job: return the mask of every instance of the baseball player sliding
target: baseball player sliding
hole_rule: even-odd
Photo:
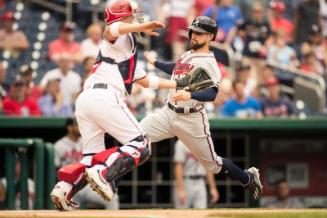
[[[137,57],[136,44],[133,33],[142,32],[154,36],[159,35],[153,30],[165,27],[161,22],[157,21],[142,23],[132,23],[135,6],[127,0],[122,0],[112,3],[105,11],[105,19],[106,27],[103,33],[103,38],[96,64],[94,65],[93,72],[85,82],[82,93],[78,97],[76,103],[76,116],[82,139],[82,150],[84,157],[80,162],[64,166],[58,170],[58,181],[51,193],[51,198],[58,210],[66,211],[79,207],[71,198],[88,183],[99,194],[105,199],[109,201],[114,197],[119,177],[127,173],[147,160],[150,155],[150,145],[140,125],[131,113],[124,102],[125,91],[130,93],[132,85],[135,82],[145,87],[156,88],[175,88],[177,82],[173,81],[160,79],[155,76],[149,76],[142,70],[137,67],[136,63]],[[106,131],[124,146],[105,150],[104,135]]]
[[[213,19],[203,16],[196,17],[189,28],[188,35],[191,41],[191,50],[184,53],[176,63],[171,63],[158,61],[145,52],[145,56],[149,62],[167,73],[172,75],[171,80],[177,80],[177,89],[171,89],[168,97],[167,104],[159,112],[149,115],[141,121],[141,126],[148,135],[151,142],[156,142],[176,136],[186,145],[207,171],[216,174],[221,172],[227,176],[240,181],[243,186],[249,189],[253,197],[257,199],[262,192],[258,169],[252,167],[247,170],[243,171],[230,160],[219,156],[215,153],[213,142],[210,134],[208,118],[203,102],[213,101],[218,93],[221,74],[217,65],[214,55],[209,49],[210,41],[215,39],[218,28],[216,23]]]

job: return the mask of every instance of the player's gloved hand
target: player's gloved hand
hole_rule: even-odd
[[[192,92],[204,89],[214,85],[214,84],[207,71],[203,68],[199,67],[200,68],[197,68],[191,72],[185,75],[183,78],[176,80],[176,84],[177,90],[182,89],[186,90],[187,91]]]

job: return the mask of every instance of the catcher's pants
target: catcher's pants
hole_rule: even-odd
[[[179,114],[169,109],[167,105],[158,112],[145,117],[140,123],[142,128],[148,136],[151,142],[157,142],[165,139],[174,137],[176,136],[185,144],[207,171],[217,174],[220,172],[222,164],[222,158],[215,153],[214,147],[209,128],[209,124],[207,114],[204,108],[195,113],[187,114]]]
[[[204,178],[198,179],[192,179],[184,178],[184,187],[186,195],[186,199],[184,204],[180,204],[177,193],[177,187],[175,184],[174,191],[174,202],[175,208],[190,208],[203,209],[207,208],[207,192],[205,180]]]
[[[96,89],[90,88],[83,91],[78,97],[76,103],[76,109],[75,113],[82,139],[82,146],[83,154],[90,154],[98,153],[105,150],[104,137],[104,133],[108,133],[123,145],[141,135],[144,135],[139,123],[129,110],[123,100],[123,96],[111,89]],[[144,146],[143,142],[140,142],[140,146]]]

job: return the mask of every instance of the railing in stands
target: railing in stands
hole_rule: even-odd
[[[22,139],[0,138],[0,148],[4,148],[5,152],[5,164],[6,174],[5,173],[6,180],[6,199],[7,197],[5,208],[8,209],[16,209],[16,188],[19,188],[20,192],[20,209],[29,209],[28,181],[29,167],[30,162],[28,160],[28,149],[32,149],[34,153],[33,167],[35,183],[35,194],[34,209],[42,209],[46,208],[50,209],[54,207],[51,205],[49,193],[51,189],[54,185],[55,181],[54,152],[53,144],[45,144],[42,139],[35,138],[33,139]],[[16,180],[15,175],[15,154],[17,152],[21,166],[19,178],[19,187],[14,186]]]

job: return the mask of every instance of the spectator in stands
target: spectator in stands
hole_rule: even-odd
[[[83,75],[88,75],[93,72],[92,71],[92,70],[95,63],[96,62],[96,58],[95,58],[92,56],[88,56],[84,58],[83,63],[83,71],[84,69]]]
[[[6,78],[6,69],[3,62],[0,62],[0,115],[2,114],[3,110],[3,99],[7,94],[7,89],[5,84],[4,83],[4,82]]]
[[[215,3],[215,0],[194,0],[193,11],[194,9],[194,17],[200,16],[204,14],[209,7],[213,7]]]
[[[270,78],[274,76],[274,72],[272,67],[268,65],[265,65],[262,70],[261,79],[260,81],[265,81]]]
[[[52,78],[60,78],[60,89],[64,91],[62,93],[63,95],[63,101],[68,104],[73,104],[77,96],[77,95],[81,89],[81,79],[80,75],[75,72],[71,70],[71,57],[70,55],[66,53],[62,53],[58,58],[58,68],[48,71],[41,80],[40,85],[43,90],[45,90],[47,83],[48,85],[48,80]]]
[[[0,16],[0,20],[2,24],[2,28],[0,30],[0,49],[6,51],[10,52],[10,56],[14,58],[18,58],[20,54],[29,47],[29,43],[28,40],[23,32],[19,31],[13,29],[14,15],[12,12],[7,12]]]
[[[244,91],[245,96],[257,96],[257,79],[253,71],[251,66],[247,64],[241,64],[236,70],[238,74],[238,79],[240,80],[245,84]]]
[[[277,64],[281,64],[287,67],[289,67],[295,69],[299,64],[297,59],[295,50],[291,47],[287,45],[286,39],[285,36],[285,32],[281,29],[276,32],[274,38],[273,43],[269,46],[268,47],[267,60]]]
[[[264,97],[261,101],[261,106],[262,112],[265,117],[286,117],[290,116],[294,114],[294,109],[290,101],[288,99],[280,97],[280,91],[279,82],[276,77],[272,77],[268,79],[267,79],[264,84],[267,89],[268,93],[267,92],[267,97]]]
[[[219,198],[219,193],[217,189],[216,184],[213,173],[208,173],[190,151],[185,144],[178,140],[175,145],[174,162],[175,165],[174,170],[176,180],[174,190],[174,202],[175,208],[185,208],[204,209],[208,207],[208,202],[207,194],[206,181],[208,182],[210,197],[210,203],[216,203]]]
[[[325,42],[322,34],[322,30],[319,25],[315,24],[313,24],[310,30],[308,41],[302,43],[301,50],[303,51],[307,49],[304,47],[311,47],[315,55],[317,60],[325,67],[327,66],[327,46]]]
[[[14,181],[16,189],[15,202],[15,209],[21,209],[21,201],[20,197],[19,186],[21,171],[21,164],[19,160],[17,153],[15,156],[15,181]],[[28,201],[28,207],[29,209],[33,209],[34,202],[35,198],[35,186],[34,181],[30,178],[29,177],[27,181]],[[0,203],[2,203],[6,202],[6,194],[7,180],[5,177],[0,179]]]
[[[313,24],[319,24],[319,0],[306,0],[302,2],[301,2],[298,7],[296,11],[295,20],[295,43],[300,46],[303,42],[308,40],[309,33],[311,28]]]
[[[80,44],[78,42],[74,41],[74,36],[73,32],[76,25],[70,22],[65,22],[60,28],[59,32],[60,30],[59,38],[50,42],[49,46],[48,47],[48,54],[50,59],[58,64],[58,60],[63,53],[68,53],[74,63],[79,63],[82,61],[83,57],[81,50]]]
[[[244,44],[243,55],[247,57],[258,59],[264,59],[266,56],[266,43],[270,38],[271,32],[269,24],[264,19],[264,12],[265,12],[263,3],[255,2],[252,7],[251,17],[240,24],[238,28],[238,34],[243,40]]]
[[[0,11],[4,10],[6,7],[6,0],[0,0]]]
[[[84,58],[83,63],[83,72],[82,76],[81,89],[83,86],[84,82],[91,73],[92,75],[92,70],[96,61],[96,59],[92,56],[88,56]]]
[[[232,81],[229,79],[231,78],[223,78],[220,84],[218,96],[217,94],[215,101],[213,102],[214,108],[214,112],[215,114],[211,117],[218,117],[222,116],[222,110],[223,106],[228,100],[232,98],[233,94],[232,85]],[[210,111],[207,107],[206,105],[207,111]]]
[[[55,152],[55,165],[57,169],[65,165],[78,162],[83,158],[81,138],[76,119],[71,117],[67,118],[65,126],[66,126],[67,134],[56,142],[55,142],[54,146]],[[88,184],[87,186],[76,195],[75,194],[74,199],[80,203],[82,207],[90,209],[119,209],[119,200],[117,196],[111,201],[107,202],[100,197],[97,193],[92,190]]]
[[[10,86],[9,92],[8,96],[5,97],[3,101],[3,111],[5,115],[12,116],[40,116],[41,114],[40,110],[37,103],[34,98],[28,97],[26,95],[26,91],[27,87],[25,83],[24,83],[19,75],[17,75],[15,79]]]
[[[237,80],[233,82],[233,89],[235,96],[235,97],[228,100],[224,103],[222,111],[222,115],[228,117],[249,118],[260,118],[262,117],[261,108],[260,102],[256,99],[252,97],[248,96],[250,97],[245,96],[244,90],[245,86],[244,82],[240,81],[241,80]]]
[[[286,7],[284,2],[279,0],[275,0],[270,2],[270,8],[271,10],[268,17],[272,31],[272,32],[277,33],[277,31],[283,31],[285,34],[287,44],[288,43],[293,41],[293,36],[294,26],[292,22],[283,16],[286,10]]]
[[[327,38],[327,1],[325,0],[319,0],[319,13],[320,21],[319,23],[321,24],[323,37],[326,38]]]
[[[186,31],[189,23],[188,19],[193,19],[194,17],[191,18],[187,16],[191,14],[190,13],[192,9],[193,1],[195,0],[177,0],[173,1],[170,1],[169,8],[169,12],[170,12],[169,16],[167,20],[167,32],[165,42],[171,47],[172,53],[172,59],[175,60],[183,53],[184,53],[185,49],[185,43],[187,40],[186,38],[180,35],[182,32],[187,33]]]
[[[316,56],[311,47],[309,47],[307,52],[303,54],[302,53],[303,58],[301,62],[300,68],[303,72],[308,73],[315,73],[320,75],[324,75],[324,69],[320,62],[317,60]]]
[[[94,23],[89,26],[86,31],[87,35],[88,38],[87,38],[81,42],[81,50],[84,57],[92,56],[92,57],[96,58],[99,52],[99,48],[101,41],[102,36],[102,32],[103,32],[101,24],[97,23]]]
[[[289,186],[286,180],[281,180],[283,181],[279,181],[276,185],[276,193],[275,191],[276,196],[272,200],[267,202],[262,205],[263,207],[272,208],[303,208],[304,206],[305,205],[296,198],[294,198],[290,197],[290,191]]]
[[[22,65],[19,69],[19,75],[21,76],[22,80],[26,85],[26,93],[27,97],[31,97],[35,99],[37,102],[42,95],[42,90],[37,86],[36,85],[33,80],[34,79],[33,70],[29,65]]]
[[[3,62],[0,62],[0,99],[2,99],[7,95],[7,91],[8,89],[5,83],[6,75],[7,75],[6,68]]]
[[[218,38],[217,40],[224,42],[225,42],[229,45],[231,44],[237,31],[237,26],[241,23],[243,18],[241,13],[238,7],[233,4],[233,0],[216,0],[216,2],[215,6],[211,7],[208,8],[204,14],[204,15],[212,18],[215,19],[219,28]]]
[[[48,81],[45,94],[40,98],[38,102],[43,116],[50,117],[68,117],[73,115],[73,105],[68,102],[68,103],[63,101],[63,96],[62,92],[60,88],[60,79],[58,78],[52,78],[48,80]]]

